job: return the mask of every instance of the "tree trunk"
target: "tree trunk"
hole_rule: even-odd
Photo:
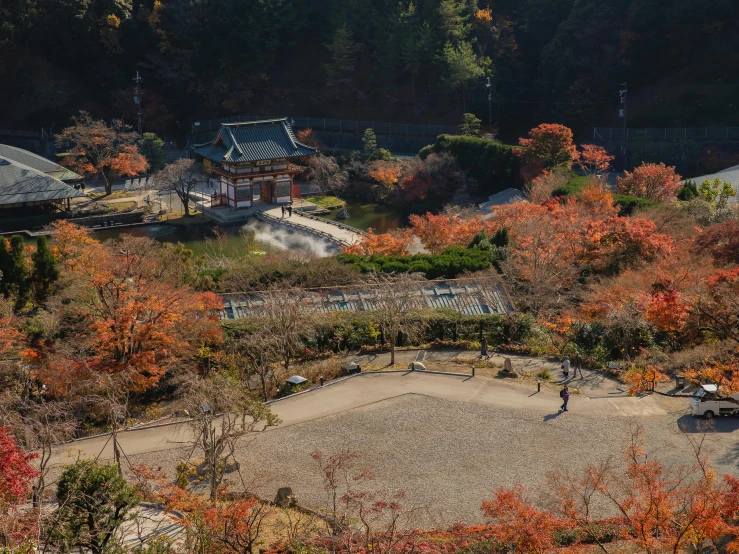
[[[109,177],[106,173],[104,169],[100,172],[103,178],[104,182],[104,187],[106,196],[107,195],[111,195],[112,193],[112,188],[113,184]]]
[[[395,342],[391,343],[391,359],[390,364],[392,367],[395,363]]]

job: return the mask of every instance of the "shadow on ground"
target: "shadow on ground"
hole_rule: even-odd
[[[730,433],[739,430],[739,418],[735,417],[721,417],[708,420],[687,414],[678,418],[677,423],[681,432],[686,433]]]

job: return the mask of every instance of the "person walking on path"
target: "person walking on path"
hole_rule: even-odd
[[[573,372],[573,376],[577,377],[578,370],[580,374],[580,379],[584,379],[582,371],[582,366],[583,360],[578,350],[575,354],[573,358],[574,369]]]
[[[488,345],[487,341],[485,337],[483,337],[481,343],[481,358],[488,358]]]
[[[561,410],[564,411],[568,411],[567,407],[570,395],[569,388],[565,385],[563,389],[560,392],[560,396],[563,400],[563,405],[562,403]]]
[[[287,208],[288,212],[288,217],[291,217],[292,215],[292,206],[290,205],[289,204]]]
[[[283,219],[285,216],[285,205],[283,205],[285,204],[281,205],[281,210]]]
[[[565,357],[562,364],[562,368],[565,379],[569,379],[570,362],[569,358],[570,357],[566,356]]]

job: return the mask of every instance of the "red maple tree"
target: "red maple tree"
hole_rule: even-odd
[[[573,133],[568,127],[557,124],[542,124],[530,130],[528,138],[519,138],[519,144],[523,147],[516,152],[523,162],[522,173],[525,180],[529,181],[536,177],[545,169],[551,169],[557,167],[571,168],[574,162],[580,157],[573,140]]]
[[[618,177],[617,191],[622,194],[631,195],[650,200],[659,201],[674,199],[682,185],[680,175],[675,173],[675,167],[667,166],[663,163],[656,164],[644,163],[632,172],[626,171],[624,177]]]
[[[587,144],[581,145],[582,150],[577,161],[577,165],[588,175],[599,174],[607,172],[615,156],[609,154],[603,147],[597,145]]]

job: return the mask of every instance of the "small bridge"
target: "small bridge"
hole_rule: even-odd
[[[255,212],[254,216],[258,219],[274,224],[288,227],[320,237],[340,247],[348,246],[354,243],[362,236],[366,236],[367,232],[340,223],[308,214],[294,209],[292,217],[283,216],[280,206],[269,209]]]

